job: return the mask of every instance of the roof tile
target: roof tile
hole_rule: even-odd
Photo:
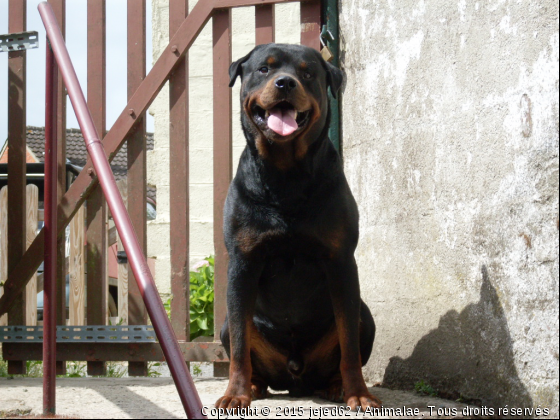
[[[85,165],[87,158],[87,152],[81,130],[77,129],[67,129],[66,134],[66,151],[67,159],[74,165],[82,167]],[[40,162],[44,162],[45,131],[44,127],[39,127],[27,126],[27,145],[34,153]],[[111,167],[115,176],[116,180],[124,178],[127,172],[127,146],[125,142],[111,163]],[[154,137],[153,133],[146,133],[147,150],[153,150],[154,146]],[[151,198],[155,200],[156,193],[155,188],[149,186],[147,195]]]

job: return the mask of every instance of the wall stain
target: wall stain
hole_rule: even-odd
[[[520,101],[521,113],[521,120],[522,132],[524,137],[530,137],[532,133],[532,128],[533,124],[531,110],[532,112],[532,104],[530,99],[527,94],[523,94]]]
[[[532,240],[530,236],[528,234],[524,233],[520,233],[519,236],[520,238],[521,236],[524,240],[527,248],[530,249],[532,248]]]

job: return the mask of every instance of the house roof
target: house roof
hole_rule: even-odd
[[[80,167],[84,166],[87,160],[87,152],[81,130],[77,129],[67,129],[66,134],[66,152],[67,158],[72,164]],[[37,127],[27,126],[27,146],[34,154],[38,159],[39,162],[44,162],[45,132],[44,127]],[[111,167],[117,181],[126,177],[127,169],[127,146],[125,142],[111,163]],[[154,138],[153,133],[146,133],[147,150],[153,150],[154,146]],[[155,200],[156,198],[156,191],[155,187],[148,186],[147,196]]]

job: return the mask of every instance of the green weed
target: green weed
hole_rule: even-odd
[[[196,271],[190,271],[190,337],[191,341],[200,336],[214,336],[214,257],[211,256],[204,259],[207,263],[197,264]]]
[[[42,361],[26,361],[26,375],[12,375],[8,373],[8,361],[3,360],[0,350],[0,377],[5,378],[24,377],[35,378],[39,378],[43,376]]]
[[[163,304],[165,310],[168,318],[171,319],[171,297],[169,297]]]
[[[197,363],[193,363],[192,366],[193,375],[196,376],[198,376],[202,374],[202,370],[200,366],[201,365]]]
[[[43,375],[43,365],[42,361],[26,361],[26,374],[22,376],[32,378],[41,378]]]
[[[161,376],[161,374],[158,370],[154,369],[161,366],[161,363],[157,362],[148,362],[147,370],[148,368],[147,376],[153,378]]]
[[[194,271],[190,271],[190,291],[189,295],[190,307],[190,342],[196,338],[202,336],[214,336],[214,257],[210,256],[194,266]],[[171,319],[171,296],[163,304],[164,308],[169,319]]]
[[[82,378],[87,376],[87,364],[84,362],[69,361],[71,362],[67,362],[67,369],[66,373],[67,374],[62,377],[75,378]]]
[[[433,397],[437,397],[438,396],[438,392],[432,387],[423,380],[420,381],[415,383],[415,391],[420,394],[424,395],[428,395]]]
[[[106,365],[106,375],[102,377],[111,378],[121,378],[125,376],[127,372],[127,368],[122,363],[116,362],[107,362]]]
[[[8,362],[3,360],[1,350],[0,352],[0,377],[5,378],[9,376],[8,373]]]

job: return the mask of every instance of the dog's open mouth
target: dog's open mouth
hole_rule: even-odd
[[[265,133],[268,129],[280,136],[284,137],[289,136],[305,127],[309,121],[311,110],[300,112],[290,103],[286,101],[281,101],[269,109],[265,109],[255,104],[252,109],[253,119],[258,128]]]

